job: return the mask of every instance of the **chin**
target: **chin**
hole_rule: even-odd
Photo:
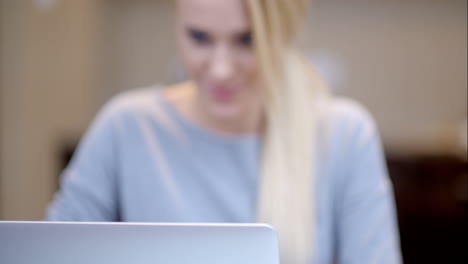
[[[209,108],[208,110],[213,117],[217,119],[224,120],[229,121],[227,120],[232,120],[237,119],[241,117],[243,112],[242,109],[243,109],[239,104],[233,103],[222,103],[212,102],[209,104]]]

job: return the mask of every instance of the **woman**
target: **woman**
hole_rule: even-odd
[[[307,11],[307,0],[270,1],[264,0],[177,0],[177,37],[184,64],[192,81],[161,90],[152,88],[128,92],[115,97],[101,112],[82,141],[72,162],[64,172],[62,187],[48,211],[49,220],[96,221],[206,222],[264,222],[272,224],[279,233],[282,263],[400,263],[400,257],[392,191],[385,167],[380,142],[372,119],[362,107],[349,100],[332,98],[316,74],[293,49],[293,41]]]

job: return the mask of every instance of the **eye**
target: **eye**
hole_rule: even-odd
[[[196,43],[199,44],[208,44],[211,42],[210,38],[208,34],[202,31],[193,29],[190,29],[188,30],[190,38]]]
[[[253,38],[251,32],[248,32],[241,34],[239,38],[239,43],[245,46],[249,47],[251,46],[253,42]]]

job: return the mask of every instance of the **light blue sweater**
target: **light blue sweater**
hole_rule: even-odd
[[[61,188],[48,208],[48,219],[56,221],[117,221],[140,222],[256,222],[256,207],[258,187],[259,158],[261,139],[254,135],[231,137],[215,134],[184,119],[171,104],[163,98],[157,88],[148,88],[123,93],[109,102],[99,114],[82,140],[72,161],[63,173]],[[348,99],[334,99],[328,109],[320,118],[320,131],[326,131],[326,137],[321,138],[316,170],[317,175],[316,194],[316,257],[311,263],[393,263],[401,263],[399,243],[392,186],[388,177],[380,141],[372,117],[360,106]]]

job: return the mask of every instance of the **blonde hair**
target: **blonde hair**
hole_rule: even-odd
[[[314,255],[315,219],[315,165],[316,127],[319,102],[326,94],[325,85],[304,59],[293,48],[294,40],[305,18],[308,7],[308,0],[246,0],[247,8],[250,14],[254,37],[254,41],[265,91],[264,98],[265,130],[261,169],[261,181],[258,205],[258,221],[273,225],[278,232],[280,247],[281,263],[296,264],[308,263]]]

